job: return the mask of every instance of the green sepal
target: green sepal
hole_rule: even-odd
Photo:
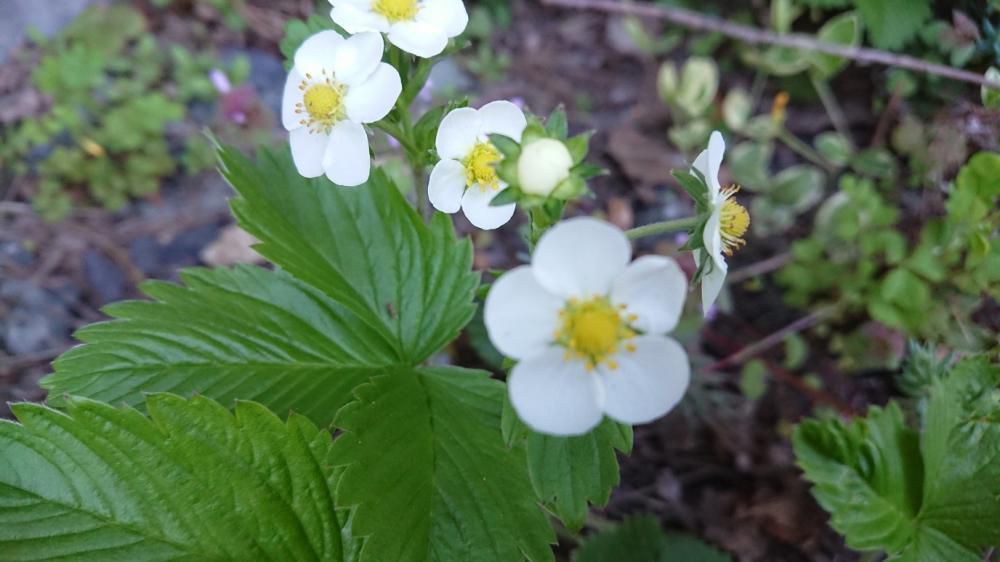
[[[578,165],[583,162],[589,150],[589,146],[590,138],[594,135],[595,131],[591,130],[568,139],[564,143],[569,151],[574,163]]]
[[[560,200],[568,200],[573,199],[582,195],[588,191],[588,189],[585,181],[577,175],[571,174],[569,177],[556,186],[549,197]]]
[[[704,180],[694,175],[698,171],[689,172],[678,170],[673,170],[672,175],[692,198],[696,202],[698,213],[704,212],[709,209],[708,193],[708,189]]]
[[[497,133],[493,133],[488,136],[491,143],[498,149],[505,159],[515,161],[520,154],[521,148],[517,141],[505,135]]]
[[[597,177],[608,175],[609,171],[605,167],[589,164],[584,164],[579,164],[571,169],[571,173],[585,180]]]
[[[550,115],[546,121],[545,130],[549,136],[559,139],[566,139],[568,135],[568,124],[567,115],[563,106],[559,105]]]
[[[490,202],[490,206],[502,206],[513,203],[517,203],[522,197],[522,193],[518,187],[514,185],[509,185],[509,187],[505,189],[495,196]]]

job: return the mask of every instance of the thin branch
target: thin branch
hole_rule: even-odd
[[[794,33],[779,35],[772,32],[738,24],[703,15],[697,12],[680,8],[649,4],[637,4],[613,0],[541,0],[544,5],[591,10],[637,16],[641,18],[661,19],[691,29],[719,33],[748,44],[767,44],[814,51],[850,59],[863,63],[877,64],[930,74],[1000,90],[1000,82],[987,79],[979,74],[930,62],[917,58],[869,48],[836,44],[817,40],[807,35]]]
[[[732,271],[727,275],[726,282],[730,284],[736,284],[771,272],[779,269],[791,261],[792,255],[786,252],[754,263],[739,269]]]
[[[740,364],[757,355],[781,343],[789,336],[814,327],[828,317],[834,312],[835,307],[829,306],[820,309],[785,326],[774,332],[707,367],[708,370],[716,371],[731,366]]]

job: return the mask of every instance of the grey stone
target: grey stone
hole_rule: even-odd
[[[116,263],[106,257],[102,253],[92,250],[87,250],[83,256],[83,270],[97,305],[104,305],[119,300],[124,296],[126,287],[126,275]]]
[[[53,36],[67,25],[88,6],[97,3],[93,0],[0,0],[0,63],[5,62],[11,51],[22,43],[26,38],[26,33],[29,28],[34,28],[47,37]]]

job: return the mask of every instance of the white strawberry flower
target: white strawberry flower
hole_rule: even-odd
[[[428,186],[428,197],[432,205],[441,212],[452,214],[461,209],[474,226],[486,230],[498,228],[509,221],[515,210],[515,203],[491,207],[492,199],[509,186],[497,176],[495,166],[503,157],[489,139],[489,134],[501,134],[519,142],[527,122],[522,110],[511,102],[502,100],[489,103],[479,109],[459,108],[448,113],[441,122],[436,139],[436,150],[441,159],[431,171]]]
[[[308,38],[295,53],[294,65],[287,78],[282,101],[282,124],[289,131],[292,155],[298,172],[305,177],[314,178],[324,174],[334,183],[344,186],[355,186],[367,182],[370,172],[369,140],[364,124],[376,122],[384,118],[396,103],[402,89],[400,76],[394,67],[381,61],[384,50],[383,37],[377,33],[362,33],[345,39],[335,31],[323,31]]]
[[[660,256],[643,256],[631,262],[631,246],[623,231],[605,222],[585,217],[562,221],[541,237],[531,264],[512,269],[494,284],[485,302],[484,319],[491,341],[504,354],[519,361],[509,375],[508,386],[511,403],[522,420],[536,431],[556,435],[583,435],[601,422],[604,415],[625,424],[647,423],[669,412],[685,394],[691,371],[686,352],[678,342],[666,335],[677,325],[683,306],[688,280],[674,260]]]
[[[725,152],[725,143],[721,134],[717,131],[712,133],[707,149],[701,152],[692,165],[705,179],[708,190],[708,201],[712,212],[703,231],[704,250],[711,262],[701,280],[703,313],[708,316],[709,310],[719,295],[724,284],[728,269],[725,258],[744,245],[743,236],[749,227],[750,219],[748,211],[733,198],[740,188],[734,185],[722,189],[719,180],[719,173]],[[701,250],[694,252],[695,261],[700,266],[704,257]]]
[[[405,51],[422,58],[430,58],[442,53],[450,39],[458,36],[464,31],[468,23],[468,15],[462,0],[329,0],[333,7],[330,15],[333,20],[350,34],[372,31],[386,34],[390,42]]]

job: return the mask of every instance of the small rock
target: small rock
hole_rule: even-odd
[[[259,264],[265,261],[261,256],[254,251],[252,247],[259,240],[234,224],[223,229],[219,237],[201,252],[201,259],[205,264],[213,266],[230,266],[238,264]]]
[[[94,250],[87,250],[83,256],[83,270],[90,288],[94,295],[96,304],[102,305],[122,299],[125,293],[126,285],[126,275],[116,263],[106,257],[101,253]]]

